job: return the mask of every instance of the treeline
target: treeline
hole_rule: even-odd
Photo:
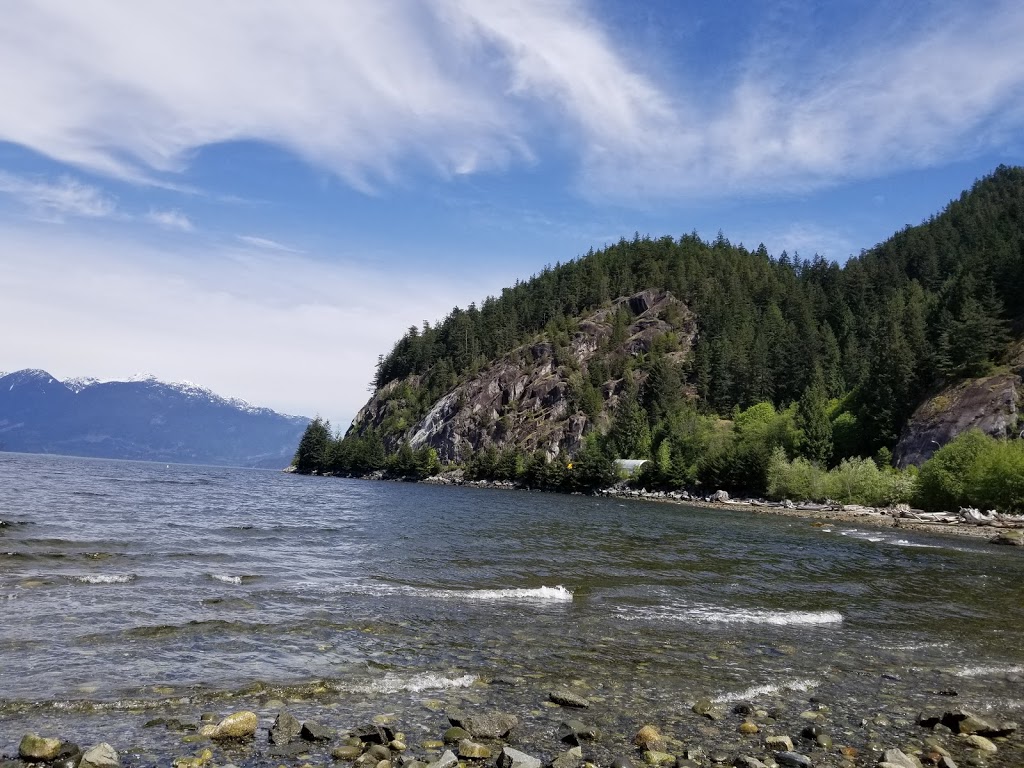
[[[881,507],[905,503],[927,510],[946,511],[967,507],[1024,513],[1024,440],[998,440],[973,429],[941,448],[920,468],[895,469],[885,448],[875,458],[847,458],[830,468],[806,456],[815,449],[797,406],[778,413],[766,402],[738,414],[732,424],[714,421],[693,411],[677,416],[693,420],[688,429],[675,432],[691,436],[685,447],[662,438],[650,459],[628,483],[637,488],[676,490],[683,488],[707,494],[720,487],[776,500],[825,501]],[[406,443],[389,455],[377,433],[346,440],[331,435],[329,425],[318,419],[308,426],[295,458],[298,472],[360,477],[377,472],[394,479],[419,481],[445,470],[462,469],[464,479],[509,482],[521,487],[552,491],[588,493],[608,488],[623,480],[612,457],[622,447],[616,444],[631,428],[620,420],[606,436],[591,432],[574,456],[550,460],[540,451],[528,454],[511,447],[501,450],[489,445],[461,465],[441,466],[435,451],[427,446],[414,450]],[[626,439],[649,439],[641,427]]]
[[[799,400],[816,379],[827,398],[844,398],[846,418],[856,423],[857,443],[845,455],[873,455],[880,447],[893,446],[905,421],[925,393],[947,380],[983,373],[998,360],[1009,338],[1010,321],[1024,313],[1024,169],[1000,167],[927,222],[901,231],[886,242],[849,259],[843,267],[817,256],[809,260],[783,253],[775,259],[762,245],[751,251],[720,236],[709,244],[694,234],[656,239],[638,236],[554,267],[464,310],[456,308],[439,324],[411,328],[388,354],[380,357],[373,384],[377,388],[415,373],[419,376],[410,416],[414,418],[466,376],[544,331],[551,335],[613,299],[650,287],[668,290],[685,302],[698,318],[698,334],[688,363],[679,373],[682,383],[695,389],[705,410],[723,417],[763,402],[782,409]]]

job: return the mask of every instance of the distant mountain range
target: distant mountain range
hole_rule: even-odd
[[[61,381],[42,370],[28,369],[0,375],[0,450],[9,451],[198,464],[278,468],[288,466],[309,418],[284,415],[237,399],[225,398],[191,383],[166,383],[149,376],[138,376],[126,381],[100,381],[83,377]]]

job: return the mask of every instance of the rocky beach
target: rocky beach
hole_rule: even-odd
[[[1015,725],[1024,718],[1024,562],[1019,548],[990,546],[987,539],[1013,528],[926,523],[869,510],[769,506],[651,494],[592,497],[421,484],[302,478],[280,473],[4,455],[0,479],[12,491],[0,518],[0,598],[8,618],[0,629],[0,754],[5,768],[275,767],[474,768],[702,766],[1024,766],[1024,743]]]

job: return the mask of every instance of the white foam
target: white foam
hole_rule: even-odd
[[[768,684],[752,687],[739,692],[732,692],[720,694],[711,700],[716,703],[724,703],[734,701],[740,701],[753,700],[774,694],[784,690],[804,692],[819,686],[821,682],[808,678],[785,681],[775,684]]]
[[[242,576],[236,576],[216,574],[210,574],[211,578],[217,581],[224,583],[236,585],[242,585]]]
[[[356,582],[337,586],[308,583],[300,585],[312,591],[325,591],[363,594],[377,597],[406,596],[431,599],[450,600],[512,602],[572,602],[573,592],[561,585],[532,588],[518,588],[462,590],[454,589],[435,589],[393,584]]]
[[[125,584],[133,582],[137,577],[133,574],[90,574],[71,577],[73,581],[86,584]]]
[[[1024,665],[999,666],[993,665],[979,665],[975,666],[970,666],[954,672],[958,677],[975,677],[998,676],[1012,674],[1024,674]]]
[[[561,585],[553,587],[542,586],[537,588],[519,588],[480,590],[442,590],[437,593],[438,597],[470,600],[493,601],[512,601],[571,602],[573,598],[573,593]]]
[[[778,611],[758,609],[741,609],[716,606],[688,606],[670,605],[641,609],[633,609],[621,608],[617,610],[625,620],[650,620],[684,622],[718,624],[752,624],[785,626],[790,625],[823,625],[840,623],[844,620],[842,614],[836,611]]]
[[[406,678],[389,672],[382,678],[373,681],[367,685],[347,687],[348,692],[366,694],[393,694],[403,692],[418,692],[428,690],[463,688],[473,685],[477,680],[477,676],[468,674],[456,677],[449,677],[433,673],[421,673]]]
[[[914,542],[911,542],[905,539],[899,539],[893,542],[896,546],[917,548],[938,548],[937,545],[932,545]]]

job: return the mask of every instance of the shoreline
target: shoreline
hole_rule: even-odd
[[[811,521],[862,525],[943,536],[986,539],[989,543],[1024,547],[1024,515],[1009,521],[995,519],[966,522],[952,513],[932,514],[906,507],[879,508],[857,505],[819,504],[811,502],[794,503],[789,501],[775,502],[758,499],[733,499],[720,490],[714,496],[724,494],[722,499],[696,497],[684,491],[672,492],[639,490],[616,486],[593,493],[593,497],[675,504],[711,510],[735,510],[756,514],[795,518]],[[466,481],[451,471],[419,480],[370,475],[364,476],[344,476],[350,479],[421,484],[434,486],[549,493],[558,492],[526,487],[510,481]],[[921,516],[929,516],[935,519],[925,519]]]

